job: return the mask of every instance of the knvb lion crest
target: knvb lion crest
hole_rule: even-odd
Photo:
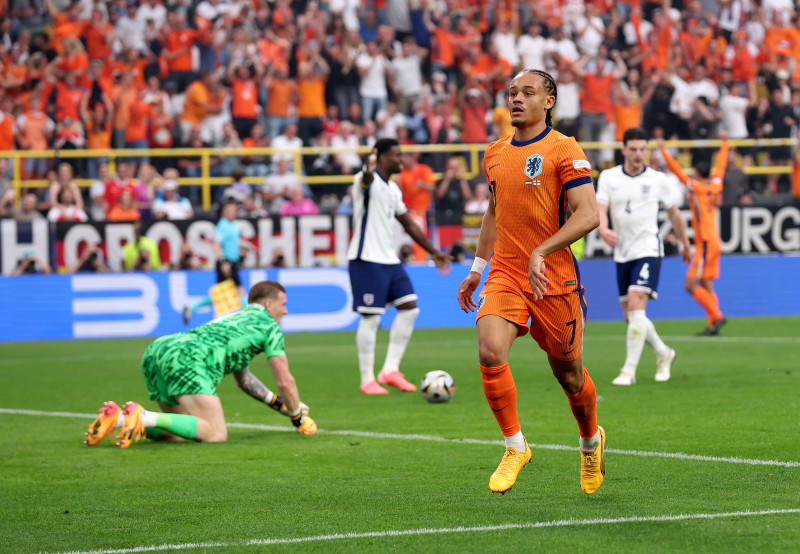
[[[530,180],[525,185],[534,185],[536,186],[541,185],[541,180],[536,178],[542,174],[544,160],[542,155],[536,154],[537,155],[532,155],[527,158],[524,172]]]

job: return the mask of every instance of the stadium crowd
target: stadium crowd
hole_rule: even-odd
[[[505,83],[519,68],[542,68],[557,78],[556,128],[585,142],[619,140],[626,129],[641,124],[653,138],[706,139],[725,129],[731,139],[797,137],[800,112],[800,19],[791,0],[592,0],[74,0],[11,0],[0,5],[0,150],[10,150],[268,146],[274,148],[370,146],[381,137],[395,137],[403,144],[483,143],[512,133],[505,98]],[[142,157],[118,158],[113,175],[105,158],[24,159],[22,178],[50,180],[49,188],[23,190],[19,200],[10,184],[12,165],[0,157],[0,216],[22,219],[46,217],[52,221],[190,219],[200,205],[200,187],[178,187],[178,178],[201,176],[200,157]],[[232,177],[229,187],[212,187],[213,201],[236,200],[244,217],[352,212],[346,185],[301,185],[291,154],[211,157],[211,177]],[[434,213],[441,225],[458,221],[464,212],[480,213],[488,198],[481,175],[466,182],[467,163],[459,155],[408,153],[399,181],[412,213]],[[739,169],[750,164],[792,165],[795,156],[789,145],[766,148],[741,148],[732,157],[723,201],[730,206],[789,191],[790,182],[773,175],[752,181]],[[350,174],[362,168],[359,154],[348,152],[303,157],[302,173],[309,175]],[[586,150],[598,170],[614,164],[614,150]],[[710,156],[713,150],[697,148],[689,156]],[[75,178],[92,179],[91,187],[78,188]],[[653,155],[652,164],[661,169],[664,161]],[[263,178],[255,187],[244,178]]]

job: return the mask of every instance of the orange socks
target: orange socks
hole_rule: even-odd
[[[510,436],[521,430],[519,422],[517,407],[517,393],[515,383],[507,361],[504,365],[496,367],[487,367],[480,365],[483,385],[485,395],[504,436]],[[594,388],[592,384],[592,394],[594,398]]]
[[[598,429],[596,407],[596,391],[595,386],[587,370],[583,367],[585,381],[582,390],[578,393],[573,395],[566,392],[570,405],[571,409],[578,424],[581,438],[587,439],[591,438],[597,433]]]
[[[717,296],[701,286],[697,286],[692,293],[693,298],[706,310],[709,326],[722,318],[722,314],[719,309]]]

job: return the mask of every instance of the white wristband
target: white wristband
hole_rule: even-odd
[[[472,272],[476,272],[480,275],[482,275],[484,269],[487,264],[487,260],[476,256],[474,259],[473,264],[470,271]]]

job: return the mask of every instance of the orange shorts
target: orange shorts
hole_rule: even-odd
[[[563,295],[545,296],[542,300],[534,301],[532,293],[520,290],[520,288],[502,280],[495,279],[488,281],[480,294],[476,320],[486,315],[496,315],[518,326],[518,336],[522,336],[530,332],[532,337],[544,351],[554,358],[565,361],[571,361],[582,355],[582,344],[586,306],[582,290]],[[530,327],[527,325],[530,317]]]
[[[719,245],[703,241],[695,245],[696,249],[687,272],[687,278],[692,278],[700,280],[713,279],[717,279],[719,275],[720,258],[721,250]]]

